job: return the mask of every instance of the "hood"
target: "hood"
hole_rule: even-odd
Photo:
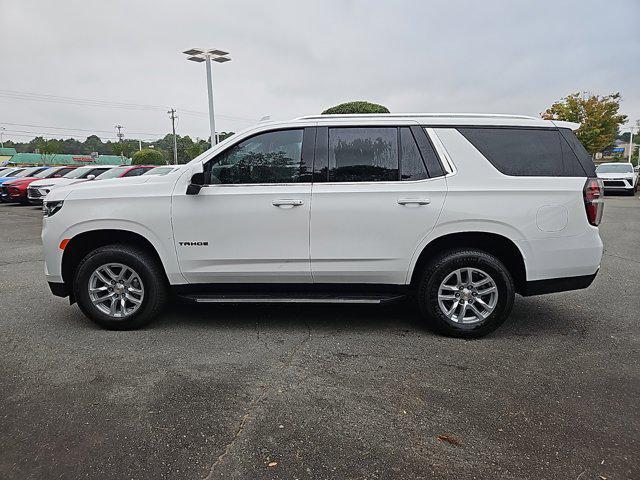
[[[22,177],[24,178],[20,178],[11,180],[10,179],[5,181],[3,185],[11,185],[16,186],[18,185],[29,184],[37,180],[41,180],[36,177]]]
[[[32,186],[36,187],[49,186],[58,186],[67,185],[79,181],[83,181],[84,179],[69,178],[61,177],[56,178],[46,179],[40,179],[32,183]]]
[[[621,173],[602,173],[596,172],[597,177],[603,179],[633,179],[635,174],[631,172]]]
[[[79,183],[75,183],[58,186],[50,191],[46,198],[48,200],[63,200],[73,192],[81,196],[93,196],[100,197],[131,186],[140,185],[146,183],[151,179],[156,177],[148,176],[137,176],[91,181],[83,181]],[[132,192],[136,191],[134,186]]]

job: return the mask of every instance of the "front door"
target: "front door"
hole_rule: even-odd
[[[314,128],[279,130],[261,133],[243,140],[218,154],[205,165],[205,177],[209,179],[198,195],[187,195],[182,192],[174,192],[172,218],[177,255],[183,275],[191,283],[311,283],[309,251],[309,222],[311,191],[311,169],[314,135]],[[311,155],[303,155],[303,142],[311,141]]]

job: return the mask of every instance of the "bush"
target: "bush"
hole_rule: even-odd
[[[164,155],[160,151],[150,148],[146,148],[141,150],[134,153],[132,159],[132,165],[163,165],[167,164]]]
[[[386,113],[390,113],[387,107],[381,105],[363,101],[354,101],[341,104],[330,108],[322,112],[322,114],[355,114]]]

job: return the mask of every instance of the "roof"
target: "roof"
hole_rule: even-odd
[[[102,164],[113,165],[130,164],[132,159],[126,158],[122,158],[116,155],[99,155],[93,158],[91,155],[55,154],[21,153],[15,153],[8,162],[12,164],[35,164],[58,165],[104,165]]]
[[[16,154],[17,153],[15,148],[4,147],[0,147],[0,156],[12,156]]]
[[[569,128],[575,131],[580,125],[576,123],[553,120],[545,120],[537,117],[522,115],[465,113],[392,113],[388,114],[343,114],[315,115],[296,118],[294,122],[314,121],[324,124],[352,123],[356,120],[363,123],[406,122],[433,125],[477,125],[550,127]]]

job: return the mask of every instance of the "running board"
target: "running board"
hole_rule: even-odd
[[[190,294],[188,295],[179,295],[179,298],[194,303],[309,303],[320,304],[329,303],[333,304],[337,303],[346,304],[380,304],[387,303],[405,298],[405,295],[391,294],[361,295],[342,295],[320,294],[266,294],[252,295],[230,294]]]

